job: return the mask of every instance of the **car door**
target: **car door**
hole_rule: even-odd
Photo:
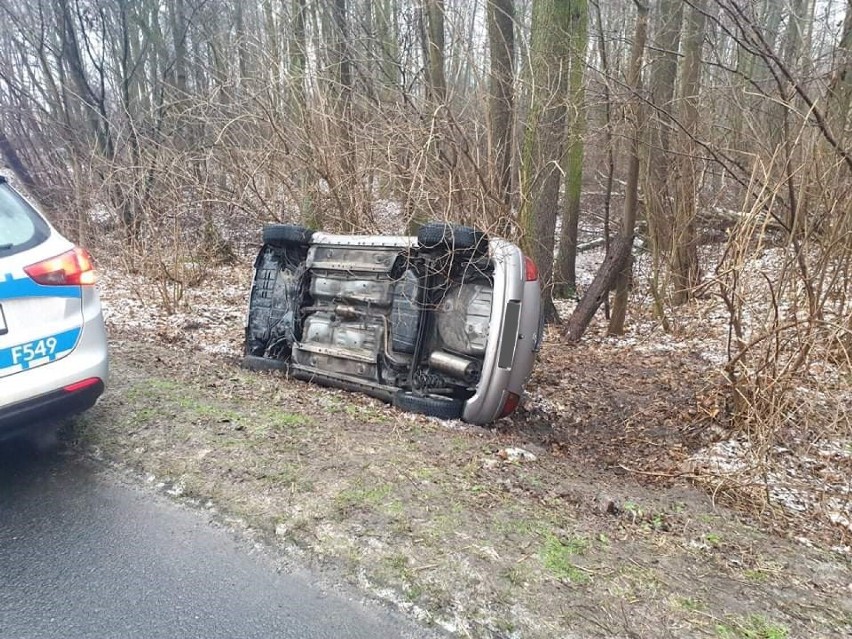
[[[89,269],[88,255],[63,238],[18,194],[6,183],[0,181],[0,378],[7,377],[60,359],[73,351],[80,337],[83,321],[81,273]]]

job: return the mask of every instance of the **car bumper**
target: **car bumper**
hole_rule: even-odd
[[[108,374],[107,338],[101,311],[98,305],[85,320],[80,338],[73,352],[60,360],[0,378],[0,439],[5,439],[12,435],[18,434],[41,421],[62,419],[91,407],[103,391]],[[69,391],[81,382],[95,379],[99,381],[87,387]]]
[[[510,394],[523,395],[523,386],[533,368],[538,338],[538,327],[541,310],[540,288],[537,281],[527,282],[525,276],[524,255],[517,246],[502,240],[491,239],[491,249],[494,266],[494,289],[490,331],[479,384],[474,395],[466,402],[463,415],[465,421],[478,424],[488,424],[499,417]],[[515,320],[509,320],[511,306],[515,307]]]
[[[79,413],[93,406],[104,389],[104,381],[99,378],[95,378],[84,388],[70,390],[62,389],[48,393],[20,402],[0,408],[0,441],[24,434],[29,431],[35,425],[48,421],[59,420]]]

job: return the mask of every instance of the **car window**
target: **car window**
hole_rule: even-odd
[[[45,240],[49,235],[49,227],[33,208],[11,188],[8,184],[0,182],[0,257],[20,252],[36,246]]]

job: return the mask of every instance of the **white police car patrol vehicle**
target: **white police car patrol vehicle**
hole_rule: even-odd
[[[103,391],[108,369],[107,341],[91,256],[83,249],[75,246],[56,231],[32,205],[10,186],[4,177],[0,176],[0,441],[19,435],[41,435],[69,416],[91,407]]]

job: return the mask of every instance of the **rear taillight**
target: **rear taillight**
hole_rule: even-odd
[[[84,249],[77,247],[60,255],[29,266],[24,269],[27,275],[36,282],[43,285],[93,285],[96,280],[96,276],[91,255]]]
[[[102,379],[95,377],[93,378],[88,378],[70,385],[63,387],[63,390],[68,393],[77,392],[96,385],[102,383]]]
[[[525,281],[534,281],[539,279],[539,273],[537,267],[533,260],[527,256],[524,256],[525,276]]]
[[[521,397],[514,393],[508,392],[503,408],[500,415],[500,418],[508,416],[516,410],[520,403]]]

